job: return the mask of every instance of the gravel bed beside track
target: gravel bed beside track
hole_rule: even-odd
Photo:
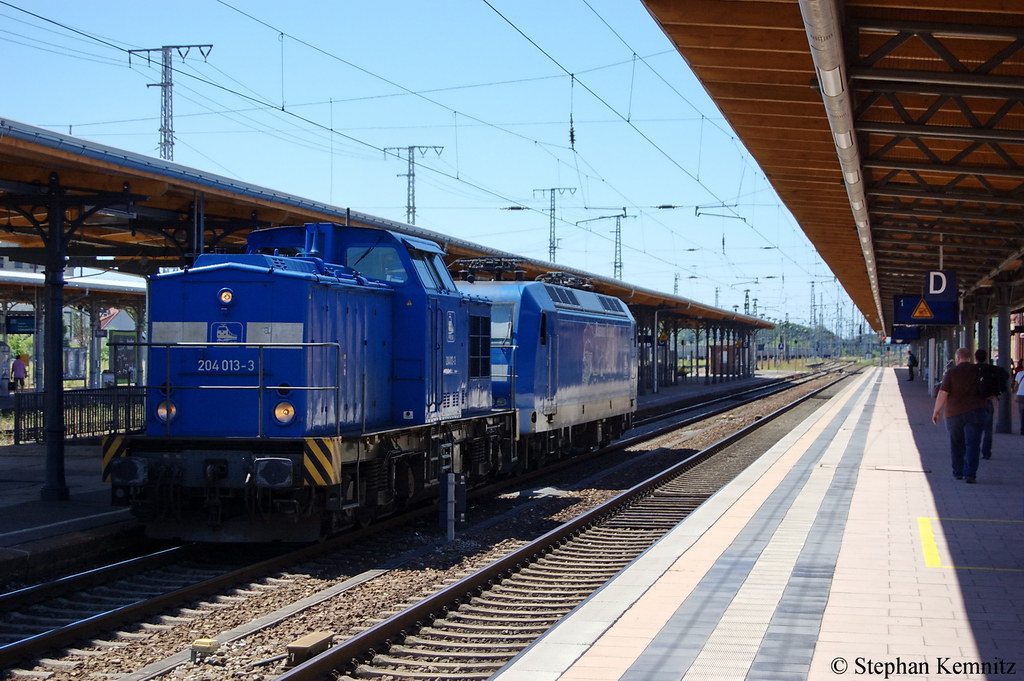
[[[213,681],[223,679],[271,680],[282,671],[279,660],[259,664],[283,654],[285,644],[314,630],[330,630],[338,641],[373,624],[407,604],[454,581],[535,538],[551,528],[619,494],[623,490],[750,423],[793,399],[793,393],[804,394],[832,379],[822,378],[790,391],[736,409],[683,432],[668,435],[624,453],[609,455],[551,476],[540,489],[508,494],[468,509],[471,520],[496,517],[528,501],[532,504],[522,512],[449,545],[431,546],[440,536],[433,526],[389,531],[375,543],[363,542],[349,549],[341,558],[313,560],[282,574],[154,619],[91,645],[83,644],[66,656],[8,673],[8,678],[97,679],[129,679],[134,671],[186,649],[197,638],[211,638],[369,570],[391,562],[404,553],[419,550],[423,555],[270,627],[221,647],[221,653],[199,663],[185,662],[163,678],[191,681]],[[778,439],[811,405],[769,426],[758,439]],[[579,481],[640,456],[635,462],[574,490]]]

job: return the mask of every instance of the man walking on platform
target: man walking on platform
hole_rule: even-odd
[[[987,350],[979,349],[974,352],[979,374],[979,388],[986,403],[987,414],[981,438],[980,453],[982,459],[990,459],[992,455],[992,449],[995,403],[1001,393],[1006,391],[1006,385],[1009,379],[1009,374],[1001,367],[989,364]],[[986,395],[986,386],[988,386]]]
[[[906,362],[909,372],[909,380],[914,381],[915,369],[918,365],[918,361],[916,357],[912,351],[912,349],[908,349],[908,356]]]
[[[966,348],[958,348],[955,354],[955,365],[945,373],[935,403],[932,420],[936,425],[944,411],[946,429],[949,434],[953,475],[955,479],[966,479],[967,483],[975,483],[979,460],[981,439],[988,410],[987,400],[981,397],[978,390],[978,367],[972,363],[971,352]]]

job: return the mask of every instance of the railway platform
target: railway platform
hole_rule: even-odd
[[[100,553],[127,536],[139,535],[142,529],[132,519],[128,509],[116,509],[111,506],[109,486],[102,482],[99,474],[100,444],[68,443],[65,448],[65,478],[70,491],[70,499],[66,501],[40,501],[40,490],[45,480],[45,444],[29,444],[0,446],[0,583],[13,579],[20,579],[68,560],[81,558],[85,553]]]
[[[493,677],[499,681],[666,681],[720,679],[841,679],[844,675],[886,678],[1010,678],[1024,672],[1024,436],[995,433],[992,459],[981,462],[976,485],[952,478],[946,429],[931,422],[932,400],[923,381],[907,382],[906,370],[871,368],[862,373],[745,471]]]
[[[45,480],[45,444],[29,444],[0,446],[0,555],[0,583],[15,579],[29,578],[42,567],[51,568],[57,562],[80,555],[85,551],[100,553],[128,537],[140,537],[141,527],[132,519],[128,509],[116,509],[110,505],[110,487],[100,479],[101,450],[98,441],[70,442],[65,447],[65,474],[70,493],[69,501],[40,501],[40,489]],[[693,379],[640,396],[637,401],[640,409],[707,398],[744,387],[752,387],[791,376],[792,372],[759,371],[755,377],[705,385],[702,381]]]

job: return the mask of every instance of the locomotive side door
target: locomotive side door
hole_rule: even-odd
[[[429,370],[426,376],[426,384],[427,414],[435,414],[439,412],[442,399],[443,383],[442,379],[443,371],[443,335],[444,313],[437,296],[428,296],[429,332],[428,336],[429,350]]]
[[[468,318],[455,287],[438,253],[431,253],[413,249],[410,254],[415,271],[427,294],[427,309],[429,369],[425,377],[428,420],[461,417],[461,401],[465,386],[465,376],[468,360],[458,348],[465,347]]]
[[[545,353],[545,386],[541,408],[543,414],[549,416],[557,413],[558,367],[558,336],[556,327],[557,315],[551,312],[543,312],[541,319],[541,343]]]

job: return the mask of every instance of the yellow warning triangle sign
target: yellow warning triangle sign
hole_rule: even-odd
[[[934,315],[924,299],[921,299],[911,316],[914,319],[933,319]]]

